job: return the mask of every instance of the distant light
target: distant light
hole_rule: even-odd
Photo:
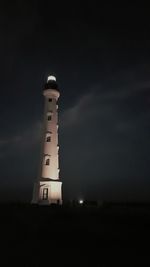
[[[51,75],[49,77],[48,75],[47,81],[53,80],[51,81],[56,81],[56,77]]]
[[[82,205],[84,202],[81,198],[79,201],[79,205],[80,203]]]

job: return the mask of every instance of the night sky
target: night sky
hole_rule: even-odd
[[[59,101],[59,116],[60,176],[63,183],[63,195],[65,199],[83,198],[96,200],[113,201],[150,201],[150,96],[150,9],[130,5],[123,8],[117,8],[112,5],[98,7],[91,1],[82,5],[72,1],[68,5],[61,1],[35,1],[20,0],[16,1],[1,1],[0,6],[0,153],[0,201],[31,201],[32,197],[33,184],[37,176],[40,154],[41,127],[43,118],[44,98],[42,94],[43,86],[49,74],[56,75],[61,94]]]

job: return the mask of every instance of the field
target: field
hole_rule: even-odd
[[[61,206],[41,207],[22,204],[4,204],[0,206],[0,227],[1,253],[0,266],[95,266],[150,266],[150,252],[149,248],[150,240],[150,204],[137,204],[109,204],[98,206]]]

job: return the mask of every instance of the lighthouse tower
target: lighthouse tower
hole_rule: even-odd
[[[59,178],[59,157],[58,134],[58,108],[57,101],[60,95],[59,88],[58,90],[58,85],[54,76],[49,76],[45,85],[43,93],[45,100],[44,112],[43,131],[42,140],[41,155],[40,168],[38,178],[34,186],[32,203],[44,205],[49,205],[53,203],[58,204],[62,204],[62,183]]]

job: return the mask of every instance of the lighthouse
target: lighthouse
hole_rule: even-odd
[[[58,133],[58,106],[57,102],[60,95],[57,82],[55,76],[48,76],[47,81],[44,87],[43,93],[45,102],[44,107],[43,130],[42,135],[41,152],[41,156],[39,169],[39,173],[34,185],[32,203],[42,205],[58,204],[62,204],[62,182],[60,181],[59,174],[60,171],[59,166],[59,156]]]

